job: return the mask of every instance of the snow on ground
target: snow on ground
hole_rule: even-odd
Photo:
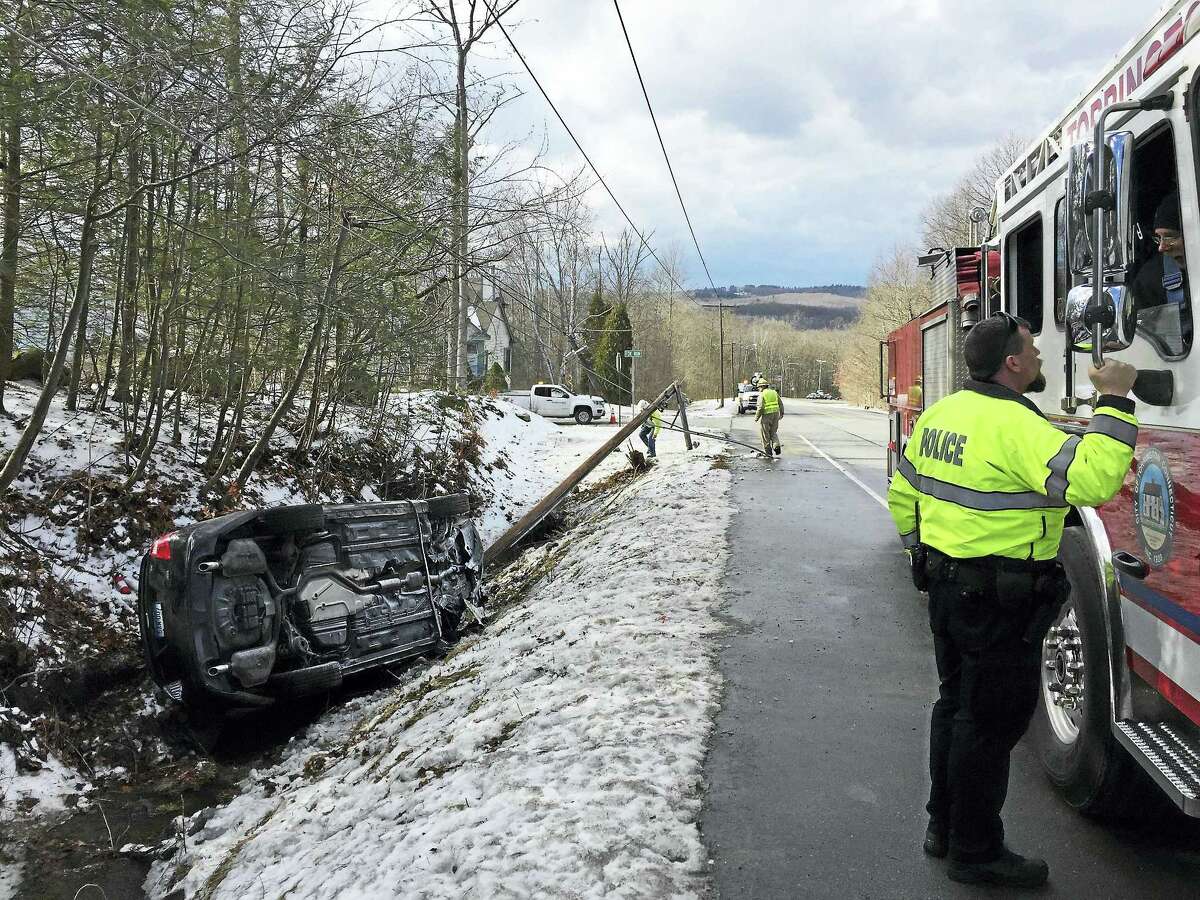
[[[187,896],[320,898],[602,897],[688,897],[705,890],[706,857],[699,835],[702,763],[720,688],[711,639],[720,627],[713,616],[726,555],[730,479],[715,441],[687,454],[678,435],[663,434],[657,466],[610,497],[591,502],[583,522],[521,559],[508,584],[527,578],[532,587],[443,662],[393,689],[357,700],[323,718],[270,769],[251,773],[240,796],[223,808],[193,817],[187,843],[171,841],[176,856],[155,864],[145,884],[150,897],[183,887]],[[580,457],[601,431],[564,430],[559,459],[577,446]]]
[[[16,751],[9,745],[0,743],[0,788],[3,792],[3,802],[0,806],[0,821],[14,817],[19,808],[37,805],[39,813],[60,811],[65,808],[65,799],[86,790],[89,786],[77,773],[52,756],[43,761],[39,770],[31,773],[23,773],[19,767]],[[0,715],[8,710],[0,709]]]
[[[494,400],[495,405],[506,415],[485,419],[479,426],[487,445],[483,460],[493,468],[485,477],[490,485],[491,500],[477,521],[484,544],[489,544],[564,478],[572,470],[614,433],[614,429],[604,424],[582,426],[573,424],[558,425],[503,400]],[[591,477],[598,478],[608,474],[619,461],[607,462]]]

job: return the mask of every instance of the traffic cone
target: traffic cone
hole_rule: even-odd
[[[617,424],[617,420],[616,417],[615,412],[610,411],[610,417],[609,424]]]

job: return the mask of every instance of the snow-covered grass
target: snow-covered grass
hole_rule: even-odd
[[[663,434],[658,464],[646,475],[585,506],[584,518],[552,542],[525,554],[497,588],[510,601],[480,635],[464,641],[447,660],[392,690],[362,698],[323,718],[271,768],[251,774],[240,797],[205,818],[171,859],[156,864],[146,881],[147,894],[158,897],[182,886],[187,896],[324,898],[599,897],[693,897],[705,889],[706,856],[698,834],[702,763],[720,686],[711,641],[719,626],[713,615],[726,554],[730,478],[713,443],[687,454],[678,435]],[[597,432],[566,431],[568,448],[578,440],[580,457]],[[685,548],[669,536],[687,534]]]

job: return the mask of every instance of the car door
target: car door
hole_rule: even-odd
[[[550,397],[548,405],[550,411],[545,414],[552,417],[568,417],[572,415],[573,411],[571,408],[572,402],[572,396],[560,388],[552,387],[550,390]]]
[[[552,388],[547,385],[538,385],[533,388],[531,407],[532,411],[544,416],[552,416],[553,401],[551,395]]]

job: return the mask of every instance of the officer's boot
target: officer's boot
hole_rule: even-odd
[[[1035,888],[1043,884],[1048,880],[1048,865],[1043,859],[1027,858],[1014,853],[1005,847],[997,859],[986,862],[971,862],[951,861],[948,871],[949,878],[957,882],[966,883],[986,883],[1009,887]]]

